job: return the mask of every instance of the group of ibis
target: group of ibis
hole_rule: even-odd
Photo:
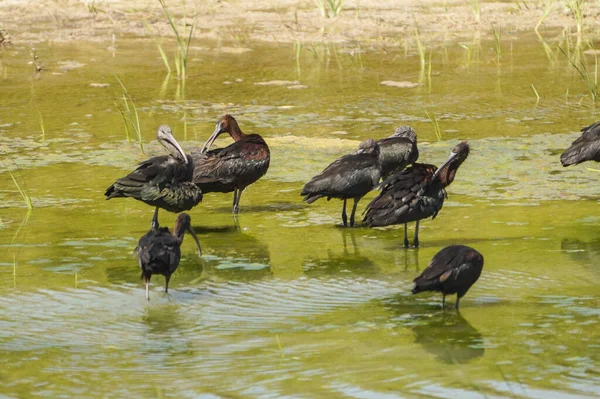
[[[213,132],[202,148],[194,149],[187,155],[175,139],[168,125],[160,125],[157,131],[157,139],[170,154],[153,157],[139,164],[135,170],[117,181],[105,191],[106,198],[131,197],[155,207],[150,231],[141,238],[136,249],[148,299],[150,278],[154,274],[165,275],[165,292],[168,292],[169,279],[179,264],[181,243],[186,230],[194,239],[201,256],[201,247],[188,214],[182,213],[177,217],[173,233],[158,224],[158,208],[177,213],[188,211],[201,202],[204,193],[215,192],[226,193],[233,192],[233,214],[239,213],[241,196],[245,188],[265,175],[270,165],[270,149],[259,134],[245,134],[231,115],[225,115],[219,119]],[[437,217],[447,196],[446,188],[454,181],[458,169],[468,156],[470,149],[468,142],[461,142],[452,149],[448,158],[438,167],[432,164],[418,163],[419,154],[416,133],[410,126],[400,126],[391,136],[377,140],[371,138],[360,143],[357,151],[336,160],[305,184],[300,193],[309,205],[321,198],[343,200],[341,217],[344,226],[354,227],[358,201],[371,191],[377,188],[381,192],[366,206],[363,221],[366,226],[374,227],[404,224],[404,247],[409,247],[407,228],[408,222],[416,222],[413,245],[416,249],[419,245],[419,222],[423,219]],[[442,307],[447,295],[458,295],[454,306],[458,309],[460,300],[479,277],[483,268],[483,255],[476,250],[464,245],[451,245],[440,250],[417,278],[412,292],[431,291],[441,292],[443,296]],[[582,129],[583,134],[560,156],[563,167],[589,160],[600,161],[600,122]],[[235,142],[224,148],[209,149],[221,133],[228,133]],[[348,199],[353,201],[349,221],[346,210]]]

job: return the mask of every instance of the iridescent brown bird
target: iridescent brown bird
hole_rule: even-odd
[[[160,125],[157,131],[157,139],[170,153],[169,155],[157,156],[140,163],[136,169],[125,177],[119,179],[105,191],[106,200],[121,197],[130,197],[156,207],[151,225],[154,230],[159,227],[158,218],[158,209],[161,208],[171,212],[177,213],[189,210],[202,201],[202,192],[192,181],[194,164],[190,156],[185,154],[183,150],[173,136],[170,127],[166,125]]]
[[[459,310],[459,304],[460,300],[467,292],[470,288],[479,278],[483,267],[484,261],[482,254],[470,247],[462,245],[451,245],[439,251],[433,258],[421,275],[414,279],[415,286],[412,290],[413,295],[423,291],[432,291],[441,292],[443,296],[442,308],[445,306],[445,295],[457,294],[457,299],[454,307]]]
[[[560,158],[561,164],[565,167],[578,164],[587,161],[592,161],[600,162],[600,122],[595,123],[582,129],[582,135],[574,141],[568,149],[563,152]]]
[[[168,293],[168,288],[170,277],[176,270],[179,264],[181,255],[180,247],[183,241],[185,231],[189,231],[196,243],[199,255],[202,255],[200,243],[191,225],[191,219],[189,215],[185,213],[181,213],[177,217],[172,235],[168,228],[164,227],[150,231],[140,238],[139,243],[133,252],[137,252],[141,274],[141,278],[144,280],[146,288],[146,299],[149,299],[149,286],[151,278],[153,274],[159,274],[165,276],[165,293]]]
[[[407,222],[417,221],[414,238],[414,246],[419,247],[418,233],[420,220],[430,217],[435,218],[442,207],[447,194],[445,188],[453,182],[457,171],[469,154],[469,146],[465,141],[454,147],[449,157],[438,169],[435,165],[416,163],[406,169],[391,176],[382,183],[382,191],[367,207],[366,214],[364,220],[369,227],[385,226],[404,223],[404,246],[409,247],[407,228]]]
[[[381,166],[382,174],[381,178],[384,180],[391,175],[404,169],[409,165],[415,163],[419,156],[417,145],[417,139],[415,131],[409,126],[399,126],[391,136],[377,141],[380,148],[380,154],[379,158]]]
[[[347,225],[346,203],[348,198],[354,200],[350,221],[350,226],[354,226],[356,208],[359,200],[376,186],[379,182],[381,171],[379,160],[379,146],[375,140],[369,139],[361,143],[358,150],[355,154],[343,156],[325,168],[322,172],[311,179],[303,188],[301,194],[306,202],[310,204],[320,198],[338,198],[343,200],[342,220],[345,227]]]
[[[259,179],[267,172],[270,162],[270,153],[269,148],[261,136],[257,134],[244,134],[235,119],[230,115],[225,115],[217,123],[214,131],[201,150],[192,152],[195,165],[193,181],[204,193],[211,192],[234,193],[233,204],[233,214],[239,213],[239,206],[242,193],[245,188]],[[225,132],[229,134],[235,142],[226,147],[209,151],[210,147],[219,135]]]

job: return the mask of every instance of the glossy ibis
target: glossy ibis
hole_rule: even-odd
[[[384,226],[404,223],[404,246],[409,247],[407,232],[407,222],[416,221],[416,226],[414,238],[414,246],[419,247],[418,233],[420,220],[430,217],[435,218],[442,207],[447,194],[445,188],[453,182],[457,170],[469,154],[469,146],[465,141],[454,147],[449,157],[438,169],[434,165],[417,163],[406,169],[391,176],[382,183],[382,191],[367,207],[366,214],[364,220],[370,227]]]
[[[459,310],[459,301],[466,294],[469,289],[478,279],[482,271],[484,260],[482,255],[476,250],[470,247],[462,245],[451,245],[439,251],[432,259],[428,266],[424,270],[421,275],[414,279],[415,285],[412,291],[413,295],[423,291],[432,291],[441,292],[443,296],[442,308],[445,306],[445,295],[457,294],[457,299],[454,307]]]
[[[359,200],[376,186],[379,182],[381,172],[379,160],[379,146],[375,140],[369,139],[361,143],[357,152],[340,158],[325,168],[322,172],[311,179],[303,188],[301,193],[307,203],[312,203],[320,198],[325,197],[329,200],[333,198],[338,198],[343,200],[342,218],[344,226],[347,226],[346,204],[348,199],[353,199],[354,203],[350,219],[350,226],[354,226],[356,208]]]
[[[157,156],[140,163],[136,169],[125,177],[119,179],[105,191],[106,200],[121,197],[131,197],[156,207],[151,225],[153,230],[159,228],[158,217],[158,209],[160,208],[176,213],[189,210],[202,201],[202,192],[192,181],[194,165],[190,156],[185,154],[183,150],[173,136],[170,127],[166,125],[160,125],[157,131],[157,139],[170,153],[169,155]]]
[[[249,185],[255,182],[267,172],[270,161],[270,153],[269,148],[261,136],[257,134],[246,134],[242,132],[236,120],[230,115],[225,115],[217,123],[214,131],[201,150],[192,152],[195,165],[193,181],[204,193],[213,192],[234,193],[233,204],[233,213],[237,215],[242,192]],[[226,132],[236,141],[227,147],[208,151],[210,147],[219,135]]]
[[[417,139],[415,131],[409,126],[399,126],[392,135],[386,138],[378,140],[380,150],[380,154],[379,158],[382,172],[382,181],[391,175],[404,169],[409,165],[417,161],[419,154],[417,146]]]
[[[139,242],[134,251],[138,254],[139,265],[141,269],[141,278],[144,280],[146,288],[146,299],[149,299],[149,286],[150,280],[153,274],[160,274],[165,276],[165,293],[168,293],[168,286],[170,278],[179,265],[181,253],[180,248],[186,230],[191,234],[195,241],[198,249],[199,255],[202,255],[201,247],[197,237],[191,225],[191,219],[189,215],[185,213],[178,214],[175,224],[173,234],[165,227],[150,231],[140,238]]]
[[[583,162],[592,160],[600,163],[600,122],[595,123],[582,129],[582,135],[574,141],[568,149],[563,152],[560,159],[563,166],[565,167],[578,164]]]

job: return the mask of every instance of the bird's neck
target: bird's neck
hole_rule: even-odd
[[[229,132],[228,132],[232,139],[237,142],[238,141],[248,136],[248,135],[241,131],[241,130],[237,124],[233,124],[230,128]]]
[[[175,224],[173,235],[176,239],[179,245],[183,242],[184,237],[185,233],[185,226],[182,225],[178,223]]]

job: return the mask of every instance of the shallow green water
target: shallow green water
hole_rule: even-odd
[[[215,43],[201,43],[193,50],[185,99],[177,95],[177,82],[171,78],[164,84],[164,67],[153,42],[119,40],[115,51],[106,50],[110,43],[36,46],[47,68],[39,78],[31,74],[28,49],[11,47],[3,53],[4,77],[0,94],[0,289],[0,397],[170,397],[211,398],[348,397],[353,398],[474,397],[575,398],[597,397],[600,391],[599,270],[600,253],[597,173],[580,166],[563,170],[557,156],[578,135],[578,129],[597,120],[587,98],[578,103],[585,88],[563,60],[550,65],[536,37],[503,34],[504,60],[498,71],[490,43],[483,40],[479,57],[467,65],[465,51],[454,42],[434,50],[431,87],[401,88],[379,85],[384,80],[419,82],[419,61],[411,51],[328,45],[305,46],[298,61],[293,46],[249,46],[250,52],[221,51]],[[124,81],[139,107],[147,154],[163,153],[153,139],[157,125],[168,122],[186,149],[200,146],[212,131],[216,119],[224,112],[234,113],[244,130],[266,136],[273,158],[267,175],[243,194],[238,230],[230,213],[232,194],[210,194],[190,214],[206,255],[199,259],[189,238],[183,245],[183,258],[166,297],[161,276],[153,279],[150,303],[146,301],[132,249],[148,228],[153,209],[132,200],[103,201],[104,189],[145,157],[135,143],[126,143],[121,118],[114,105],[121,95],[114,73]],[[417,129],[422,162],[439,164],[458,140],[469,139],[473,151],[461,168],[438,219],[422,222],[422,249],[402,249],[400,229],[339,228],[340,201],[303,205],[298,194],[303,183],[340,155],[353,151],[361,139],[386,136],[403,122]],[[411,281],[439,249],[453,243],[472,245],[486,256],[483,275],[461,303],[462,313],[440,309],[441,297],[433,295],[410,296]],[[34,207],[29,214],[6,169],[25,179]],[[444,139],[438,143],[424,112],[432,102]],[[299,81],[305,88],[257,84],[276,80]],[[61,61],[76,61],[86,66],[62,72]],[[44,120],[46,135],[39,138],[38,106]],[[172,225],[175,215],[161,212],[161,223]],[[529,84],[534,84],[542,98],[537,106]],[[92,87],[89,83],[109,83],[109,87]]]

